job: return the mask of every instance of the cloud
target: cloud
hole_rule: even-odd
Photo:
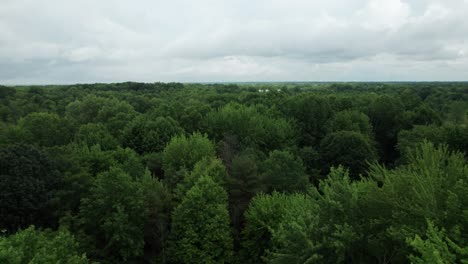
[[[290,0],[225,1],[205,0],[195,2],[186,0],[166,1],[143,0],[132,2],[123,0],[79,1],[44,0],[1,0],[0,5],[0,83],[55,83],[133,81],[244,81],[322,80],[466,80],[468,64],[468,2],[464,0],[379,0],[322,1]]]

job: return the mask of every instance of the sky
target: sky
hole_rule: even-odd
[[[217,82],[286,81],[468,81],[468,0],[236,0],[167,0],[0,0],[0,84],[58,84],[131,81],[148,82]]]

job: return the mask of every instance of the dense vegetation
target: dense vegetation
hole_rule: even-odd
[[[0,86],[0,263],[326,263],[468,263],[468,84],[464,83],[345,83],[208,84],[121,83],[85,85],[10,87]]]

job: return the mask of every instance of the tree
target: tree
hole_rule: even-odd
[[[306,173],[309,177],[309,181],[313,184],[318,186],[318,182],[321,177],[321,170],[324,168],[321,168],[320,163],[320,155],[318,150],[314,148],[307,146],[302,148],[296,151],[296,152],[298,156],[303,162],[304,166],[306,169]]]
[[[401,155],[403,160],[407,158],[407,153],[426,140],[431,142],[436,145],[446,144],[451,151],[459,151],[464,153],[468,153],[468,127],[464,127],[459,125],[452,125],[448,124],[440,127],[434,125],[424,126],[415,126],[409,130],[402,130],[399,134],[397,147]]]
[[[291,98],[283,106],[283,112],[288,116],[297,120],[298,124],[302,131],[301,146],[312,146],[318,143],[325,135],[325,130],[324,123],[333,115],[333,111],[327,98],[311,95],[299,95]]]
[[[270,114],[261,106],[253,106],[249,107],[238,104],[230,103],[218,111],[208,113],[205,119],[205,125],[206,129],[210,135],[217,140],[221,140],[227,135],[237,137],[244,148],[249,147],[259,148],[262,150],[271,150],[286,147],[294,143],[297,137],[295,129],[287,119]]]
[[[440,125],[442,122],[440,115],[433,109],[428,105],[426,104],[420,104],[415,110],[413,115],[412,116],[411,121],[412,125],[428,125],[433,124]]]
[[[80,124],[95,123],[99,122],[105,125],[114,136],[119,137],[121,131],[125,126],[128,123],[135,117],[137,113],[129,103],[113,98],[98,97],[94,95],[89,95],[80,100],[74,101],[66,106],[66,116],[67,116],[75,120]]]
[[[113,166],[120,168],[134,178],[138,178],[145,173],[145,168],[142,161],[140,156],[133,150],[129,148],[123,148],[119,147],[114,151],[109,151],[110,155],[114,161]]]
[[[369,117],[365,114],[361,112],[354,110],[346,110],[337,113],[330,119],[327,121],[326,126],[327,134],[336,132],[341,131],[351,131],[358,132],[370,137],[372,134],[372,126],[370,123]]]
[[[13,232],[20,228],[24,228],[32,224],[39,225],[53,224],[49,210],[48,204],[60,181],[53,165],[46,155],[34,147],[25,145],[13,145],[0,149],[0,229],[5,229],[9,232]]]
[[[343,167],[333,168],[327,178],[320,181],[318,189],[311,188],[301,204],[311,204],[310,208],[299,209],[297,213],[282,221],[280,226],[272,229],[271,249],[266,256],[270,263],[343,263],[347,262],[354,263],[374,263],[373,259],[367,259],[365,246],[374,239],[371,232],[370,237],[366,237],[365,220],[361,206],[364,198],[363,193],[374,186],[373,182],[367,181],[351,181],[347,171],[342,168]]]
[[[172,228],[169,241],[170,259],[171,263],[225,263],[231,261],[233,244],[229,222],[229,216],[227,206],[227,194],[225,190],[214,182],[210,177],[204,176],[199,178],[195,185],[189,190],[179,206],[174,209],[172,217]]]
[[[125,101],[120,100],[114,99],[107,100],[105,104],[100,108],[98,113],[94,121],[104,123],[109,130],[115,137],[120,137],[120,133],[129,122],[134,119],[137,114],[133,107],[129,103]]]
[[[6,86],[0,85],[0,99],[4,99],[8,97],[13,96],[16,94],[16,89],[12,87],[8,87]]]
[[[66,106],[66,115],[76,120],[79,124],[84,124],[95,122],[100,110],[104,104],[108,103],[109,99],[101,97],[97,97],[94,95],[89,95],[82,99],[83,100],[78,100],[71,103]]]
[[[448,115],[449,120],[456,124],[466,124],[466,122],[468,115],[467,111],[468,107],[468,103],[465,101],[456,101],[451,103],[450,111]]]
[[[121,169],[112,167],[109,171],[98,174],[92,187],[89,196],[82,199],[79,216],[80,223],[85,233],[96,250],[92,254],[93,257],[126,261],[139,257],[143,255],[144,239],[144,228],[147,220],[148,210],[145,206],[145,198],[139,183]]]
[[[458,263],[456,253],[461,253],[466,258],[458,260],[462,263],[468,261],[468,247],[463,249],[461,248],[446,237],[445,230],[440,230],[429,221],[428,222],[428,227],[426,233],[426,239],[422,239],[419,235],[415,235],[414,239],[407,239],[408,244],[419,254],[415,255],[411,254],[409,257],[411,263],[419,264],[430,263]]]
[[[275,250],[275,243],[272,239],[273,235],[280,230],[282,225],[288,222],[294,222],[301,218],[303,214],[309,214],[315,206],[312,200],[308,199],[304,194],[289,194],[274,192],[270,195],[260,194],[254,197],[245,213],[246,225],[242,232],[242,254],[246,263],[262,263],[267,262],[265,258],[270,250]]]
[[[0,262],[3,263],[16,264],[29,263],[33,264],[48,263],[58,263],[81,264],[85,264],[89,263],[85,254],[80,253],[79,246],[72,235],[66,230],[60,230],[55,232],[38,230],[33,226],[31,226],[26,229],[18,232],[13,235],[6,237],[0,237]]]
[[[18,128],[24,131],[24,135],[23,142],[30,144],[35,144],[48,147],[58,145],[64,145],[71,141],[74,133],[74,127],[69,120],[60,118],[59,115],[41,112],[34,112],[22,118],[18,121]]]
[[[116,149],[119,144],[117,140],[108,130],[104,125],[100,124],[87,123],[89,124],[82,125],[77,132],[74,137],[75,142],[84,144],[90,147],[94,145],[100,145],[102,150],[109,150]]]
[[[187,132],[192,133],[196,131],[199,131],[204,117],[211,109],[209,105],[199,101],[189,100],[186,105],[184,105],[183,109],[180,109],[181,112],[178,120],[183,127]]]
[[[169,187],[173,188],[182,181],[185,171],[191,171],[196,163],[204,158],[214,157],[215,155],[214,145],[206,136],[199,133],[195,133],[188,137],[184,135],[173,137],[164,149],[163,156],[163,165],[165,180]]]
[[[211,157],[207,157],[209,158],[204,158],[196,163],[192,171],[186,174],[181,183],[178,184],[176,188],[176,193],[178,198],[181,199],[185,194],[197,181],[197,180],[203,176],[208,176],[212,178],[215,183],[223,187],[226,187],[227,174],[226,169],[223,164],[221,160]]]
[[[229,194],[229,207],[233,226],[236,232],[236,242],[241,240],[240,239],[239,235],[244,224],[243,216],[251,200],[256,194],[266,190],[265,182],[263,180],[257,164],[259,164],[258,158],[255,154],[245,151],[243,152],[233,158],[231,168],[227,178],[227,182]]]
[[[144,228],[145,254],[145,259],[150,260],[156,259],[158,263],[166,263],[167,254],[166,252],[168,236],[169,236],[170,214],[173,208],[173,198],[171,193],[161,181],[152,177],[149,172],[146,172],[139,182],[143,193],[144,201],[144,206],[148,211]]]
[[[387,96],[382,96],[373,101],[369,106],[368,112],[374,131],[376,140],[379,144],[382,150],[382,161],[385,163],[390,163],[395,161],[398,156],[396,149],[397,139],[397,135],[401,128],[401,122],[404,106],[400,99],[395,97],[391,97],[386,95]]]
[[[305,172],[305,168],[301,160],[287,151],[282,151],[277,150],[270,152],[269,157],[262,164],[264,169],[263,178],[269,192],[273,191],[286,192],[304,191],[308,187],[309,181],[308,177]]]
[[[125,129],[123,133],[123,145],[132,148],[140,154],[162,151],[173,136],[182,135],[184,131],[175,120],[169,117],[158,117],[154,120],[149,118],[146,116],[140,116],[132,121]]]
[[[350,170],[351,175],[356,178],[360,174],[365,173],[368,166],[368,162],[372,162],[377,160],[376,150],[369,138],[357,132],[347,131],[342,131],[328,134],[322,141],[320,145],[320,151],[322,163],[324,168],[329,168],[333,166],[343,165]]]
[[[373,210],[366,210],[366,217],[370,220],[368,230],[375,236],[380,238],[379,243],[380,247],[392,248],[387,254],[393,256],[392,261],[398,262],[406,259],[412,250],[408,247],[407,240],[412,240],[417,236],[424,237],[428,229],[428,219],[441,230],[446,230],[446,237],[461,248],[467,247],[465,235],[468,231],[468,217],[462,212],[468,205],[468,185],[466,180],[468,176],[468,169],[466,161],[461,153],[448,151],[446,146],[434,147],[433,143],[423,142],[409,152],[405,164],[393,170],[389,170],[377,165],[371,167],[369,176],[378,181],[381,188],[367,192],[368,208],[377,208]],[[379,252],[375,255],[384,255]]]

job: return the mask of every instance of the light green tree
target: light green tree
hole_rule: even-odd
[[[187,137],[184,135],[173,137],[164,149],[163,156],[164,179],[167,185],[171,188],[175,188],[183,179],[185,173],[192,170],[197,162],[205,158],[215,157],[215,151],[213,143],[206,136],[199,133],[195,133]]]
[[[8,237],[0,237],[0,263],[11,264],[22,264],[26,263],[31,264],[56,263],[79,264],[87,264],[89,262],[85,254],[80,253],[78,244],[70,233],[65,230],[53,231],[42,231],[38,230],[33,226],[31,226],[26,229],[18,232]]]
[[[226,263],[230,261],[232,257],[233,243],[232,234],[229,222],[229,217],[226,191],[207,176],[202,176],[196,183],[186,194],[183,200],[175,209],[172,216],[172,228],[169,241],[170,259],[171,263]]]

